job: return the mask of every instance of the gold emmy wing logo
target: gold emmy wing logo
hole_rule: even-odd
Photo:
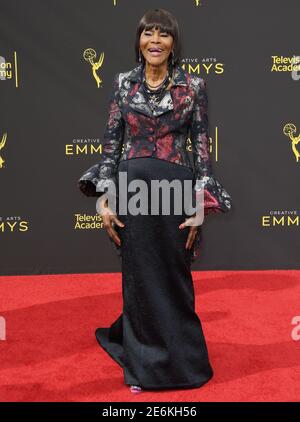
[[[193,0],[195,1],[195,5],[198,7],[199,6],[201,6],[201,0]]]
[[[6,141],[7,137],[7,133],[4,133],[0,142],[0,151],[4,148]],[[5,161],[1,156],[0,154],[0,168],[1,168],[5,167],[3,166]]]
[[[292,149],[294,154],[296,158],[296,162],[299,162],[300,153],[297,148],[297,146],[300,141],[300,135],[296,136],[293,135],[295,134],[297,129],[295,125],[291,123],[289,123],[285,125],[283,129],[283,133],[287,136],[288,136],[292,143]]]
[[[97,88],[101,87],[102,81],[101,79],[96,72],[102,65],[104,60],[104,53],[102,52],[98,61],[96,62],[95,60],[97,56],[96,52],[93,48],[89,48],[84,51],[83,56],[86,61],[90,64],[92,68],[92,72],[97,84]]]

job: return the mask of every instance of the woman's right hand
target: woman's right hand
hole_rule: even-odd
[[[112,209],[108,206],[107,202],[109,201],[105,197],[102,201],[100,198],[100,213],[102,217],[103,221],[104,228],[105,228],[110,238],[119,246],[121,245],[121,241],[117,233],[114,228],[115,224],[119,226],[120,227],[124,227],[125,225],[118,219],[116,214],[113,214]]]
[[[179,225],[179,229],[183,229],[186,227],[190,226],[188,237],[185,245],[186,249],[191,249],[197,235],[198,228],[201,224],[200,223],[199,215],[197,218],[196,212],[194,215],[189,218],[187,218],[184,222]]]

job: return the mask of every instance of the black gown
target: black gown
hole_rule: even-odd
[[[126,227],[115,226],[121,240],[122,280],[123,312],[110,327],[101,327],[96,329],[96,338],[101,347],[123,368],[125,385],[140,385],[144,390],[199,387],[213,377],[213,371],[209,361],[207,347],[200,320],[195,311],[195,301],[193,281],[191,271],[191,250],[184,249],[190,227],[179,230],[178,226],[188,217],[184,209],[180,215],[172,214],[164,216],[161,207],[158,215],[122,215],[118,213],[118,217]],[[154,157],[142,157],[120,161],[118,171],[127,172],[127,183],[135,179],[140,179],[146,182],[150,192],[151,180],[193,180],[193,171],[187,167]],[[136,193],[128,192],[128,200]],[[151,199],[149,195],[149,210],[151,205]]]

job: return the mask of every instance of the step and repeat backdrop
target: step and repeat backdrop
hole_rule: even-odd
[[[232,197],[233,207],[229,213],[208,215],[204,220],[202,253],[193,265],[193,269],[238,269],[242,270],[299,269],[299,229],[300,119],[298,102],[300,97],[299,34],[300,0],[252,0],[162,0],[156,1],[138,0],[46,0],[0,1],[0,275],[114,272],[121,271],[121,262],[102,224],[102,219],[96,209],[96,198],[83,196],[76,184],[85,169],[98,162],[101,155],[104,129],[108,118],[108,105],[114,74],[131,70],[136,66],[134,44],[138,22],[147,10],[157,7],[169,10],[179,21],[183,43],[182,67],[206,80],[209,104],[210,151],[215,175]]]

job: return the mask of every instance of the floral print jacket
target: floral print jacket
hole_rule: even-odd
[[[208,103],[206,83],[203,78],[190,74],[179,65],[174,66],[172,89],[166,91],[156,109],[152,111],[143,91],[142,82],[144,67],[140,64],[128,72],[115,74],[109,102],[109,110],[108,119],[104,134],[101,159],[84,172],[78,181],[78,186],[84,195],[99,197],[104,193],[112,182],[117,189],[117,170],[119,161],[140,157],[154,157],[192,168],[196,182],[194,186],[195,192],[204,189],[204,214],[230,211],[232,204],[231,197],[222,185],[213,175],[209,149],[208,118],[207,109]],[[200,252],[201,231],[200,226],[192,250],[192,262],[196,259]],[[194,169],[190,164],[187,148],[187,138],[190,138],[193,153]],[[121,256],[120,247],[113,242],[119,256]],[[125,132],[127,140],[124,144]]]

